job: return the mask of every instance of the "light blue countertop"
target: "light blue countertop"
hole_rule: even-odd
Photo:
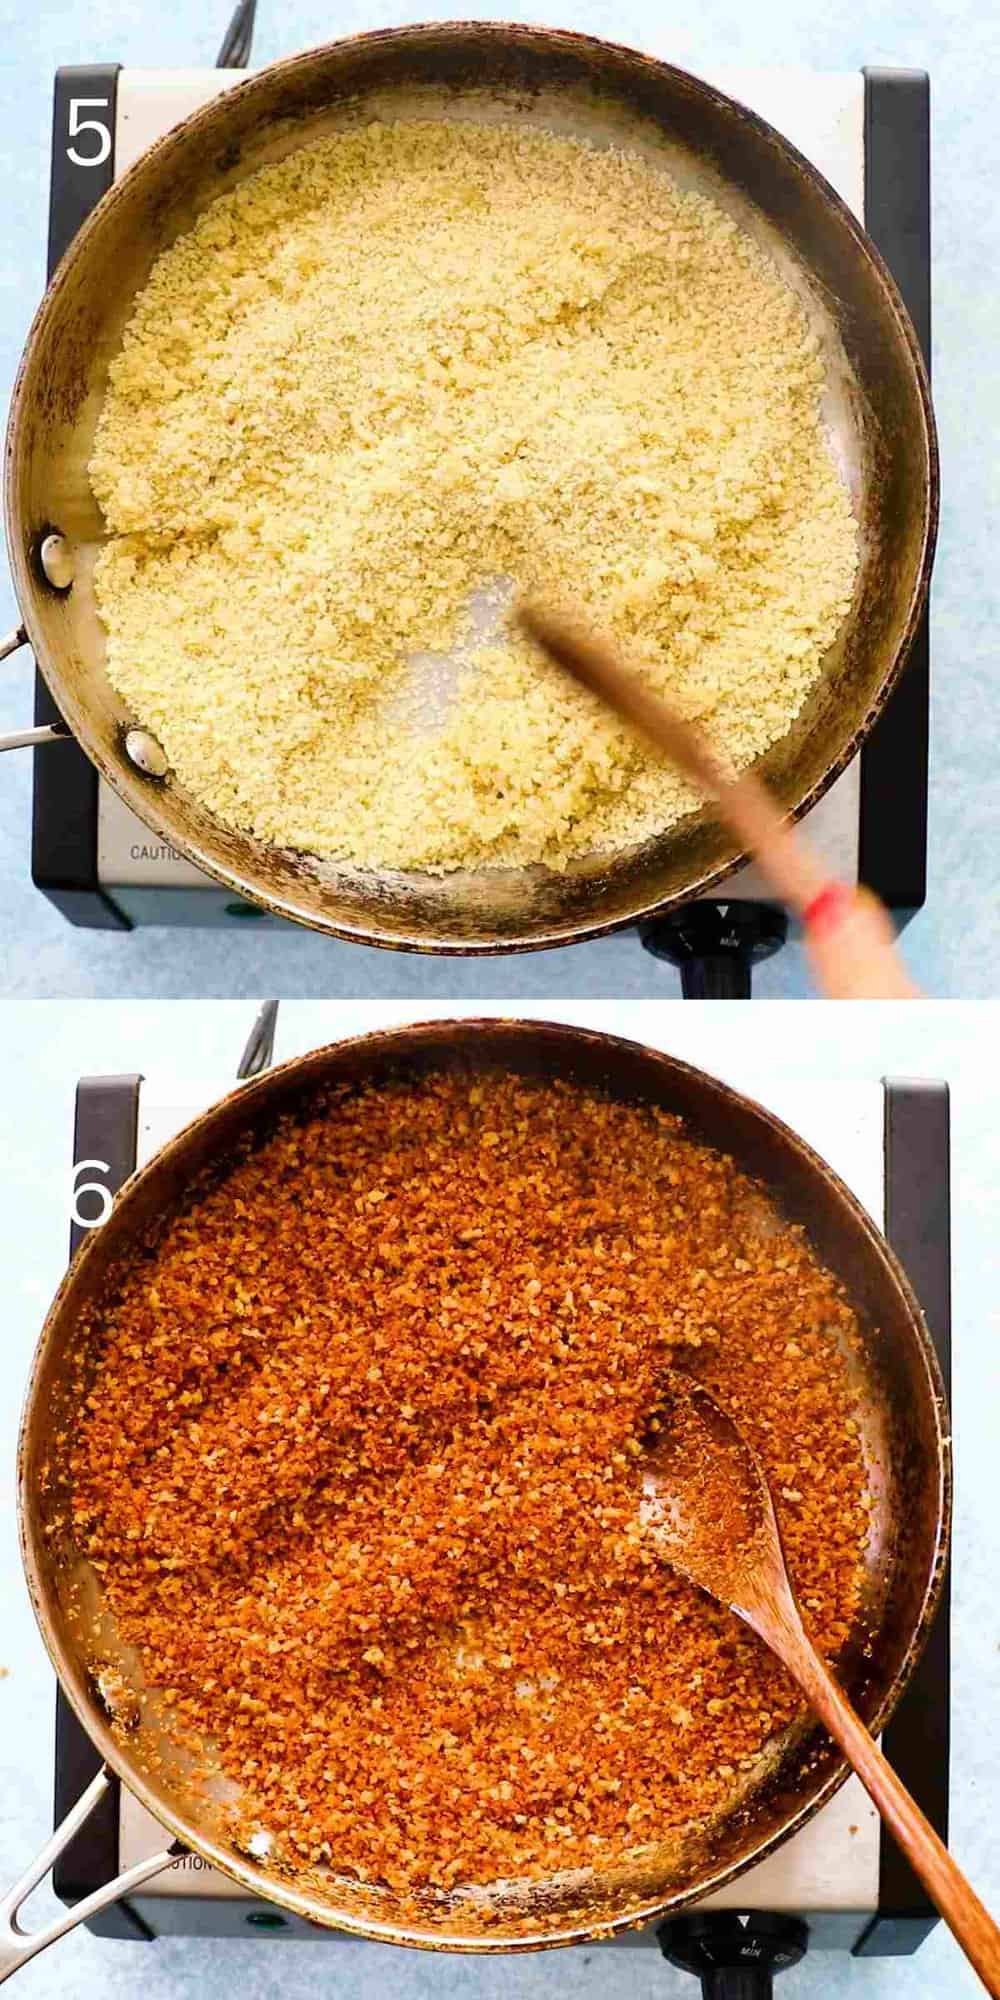
[[[942,442],[944,505],[933,601],[933,695],[929,902],[906,935],[909,961],[926,990],[937,995],[987,995],[1000,990],[1000,911],[996,896],[1000,795],[995,780],[996,429],[998,412],[1000,131],[995,110],[995,79],[1000,61],[1000,13],[976,0],[888,0],[875,12],[853,0],[766,0],[750,9],[739,0],[702,0],[697,8],[652,9],[640,0],[547,0],[544,7],[511,4],[466,10],[486,16],[536,18],[658,48],[694,70],[724,63],[764,66],[789,62],[836,70],[881,62],[927,68],[933,88],[935,395]],[[142,930],[129,935],[74,931],[31,886],[28,875],[30,759],[5,758],[0,774],[0,990],[20,996],[242,994],[265,990],[313,995],[367,993],[431,999],[520,994],[661,994],[676,991],[676,979],[627,937],[525,958],[485,962],[436,961],[370,951],[299,932]],[[230,0],[181,0],[154,9],[137,0],[94,0],[84,9],[65,0],[1,0],[0,71],[3,81],[4,256],[0,268],[0,397],[6,403],[19,351],[43,282],[52,74],[58,64],[101,59],[148,67],[213,63]],[[411,0],[343,0],[334,8],[262,0],[254,56],[260,62],[342,33],[423,17],[427,10]],[[24,653],[0,670],[0,730],[21,727],[30,719],[29,673]],[[793,946],[758,973],[758,993],[800,995],[805,989],[800,952]],[[0,632],[16,621],[7,585],[0,581]]]
[[[997,1586],[1000,1539],[996,1504],[997,1190],[1000,1183],[1000,1083],[988,1064],[981,1007],[829,1008],[806,1016],[796,1007],[698,1009],[643,1002],[540,1008],[655,1043],[736,1081],[782,1076],[783,1088],[818,1081],[875,1083],[883,1074],[947,1078],[952,1090],[956,1493],[952,1801],[952,1847],[988,1902],[1000,1909],[996,1803],[1000,1790],[1000,1622]],[[253,1017],[250,1003],[48,1003],[43,1006],[9,1003],[2,1011],[3,1113],[18,1150],[0,1152],[0,1266],[5,1274],[4,1330],[0,1348],[0,1665],[9,1671],[0,1684],[0,1888],[7,1887],[48,1833],[51,1801],[53,1681],[29,1608],[19,1566],[12,1503],[17,1416],[35,1338],[66,1259],[73,1094],[79,1074],[145,1070],[152,1089],[190,1104],[202,1100],[184,1086],[199,1078],[226,1089]],[[666,1968],[654,1951],[580,1950],[485,1962],[405,1953],[371,1945],[305,1944],[260,1938],[244,1944],[175,1940],[139,1945],[102,1941],[78,1931],[18,1974],[20,2000],[182,2000],[212,1992],[255,2000],[310,2000],[317,1992],[349,1990],[359,2000],[546,2000],[570,1990],[582,2000],[685,2000],[697,1987]],[[816,2000],[833,1991],[856,2000],[972,2000],[981,1990],[941,1926],[915,1958],[861,1962],[819,1953],[777,1983],[778,2000]],[[359,1006],[301,1003],[282,1007],[278,1055],[415,1013],[401,1003]]]

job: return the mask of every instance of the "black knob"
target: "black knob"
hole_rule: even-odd
[[[696,1914],[666,1921],[659,1929],[658,1939],[663,1954],[672,1965],[700,1977],[703,2000],[772,2000],[774,1976],[800,1961],[808,1946],[807,1924],[796,1918],[762,1912],[742,1917],[732,1913]]]
[[[787,941],[788,917],[782,909],[770,904],[698,901],[685,905],[663,917],[651,919],[639,926],[642,945],[654,956],[668,961],[680,970],[683,996],[687,998],[750,999],[753,966],[774,954]]]

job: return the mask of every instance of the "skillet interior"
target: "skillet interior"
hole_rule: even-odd
[[[297,920],[337,934],[404,948],[471,951],[536,947],[594,934],[707,890],[739,861],[732,839],[700,812],[639,849],[582,861],[563,874],[540,869],[425,874],[363,871],[309,860],[224,827],[173,780],[143,779],[124,756],[121,739],[130,717],[107,680],[92,585],[93,560],[104,531],[86,472],[110,361],[153,261],[215,197],[264,163],[313,138],[370,117],[450,116],[515,120],[640,150],[726,207],[769,249],[805,302],[827,365],[827,420],[859,514],[862,560],[854,605],[820,683],[791,730],[759,764],[788,811],[806,811],[854,754],[889,692],[917,621],[930,564],[936,509],[936,462],[926,384],[912,328],[880,261],[836,194],[768,125],[702,83],[631,51],[553,30],[474,22],[394,30],[348,40],[268,68],[203,109],[144,155],[105,198],[64,259],[36,320],[17,389],[8,443],[7,515],[15,584],[39,663],[66,719],[96,766],[158,835],[241,894]],[[64,597],[46,588],[31,557],[40,537],[54,523],[79,549],[77,581]]]
[[[260,1896],[270,1897],[307,1918],[402,1943],[465,1950],[497,1950],[569,1942],[695,1901],[756,1861],[809,1817],[847,1775],[843,1762],[817,1730],[795,1740],[741,1810],[703,1835],[610,1874],[554,1879],[491,1895],[489,1911],[458,1892],[415,1908],[395,1894],[327,1873],[286,1883],[235,1849],[219,1815],[191,1785],[180,1760],[149,1722],[130,1734],[112,1731],[89,1668],[94,1646],[68,1582],[80,1569],[57,1521],[67,1495],[57,1476],[42,1492],[42,1467],[59,1461],[55,1433],[75,1420],[67,1367],[82,1310],[103,1291],[118,1261],[149,1222],[180,1200],[199,1168],[227,1153],[239,1133],[266,1128],[277,1111],[308,1102],[317,1087],[332,1081],[369,1082],[400,1072],[459,1065],[596,1084],[621,1099],[653,1101],[682,1114],[695,1134],[727,1151],[767,1188],[782,1213],[805,1224],[817,1253],[844,1282],[861,1323],[866,1442],[876,1499],[864,1621],[839,1668],[852,1699],[869,1724],[881,1727],[899,1694],[933,1618],[946,1554],[950,1479],[947,1412],[935,1359],[916,1301],[883,1240],[848,1191],[807,1146],[769,1114],[706,1075],[636,1044],[567,1027],[523,1022],[444,1022],[378,1034],[312,1053],[235,1092],[186,1129],[138,1175],[76,1260],[52,1306],[36,1356],[23,1428],[20,1495],[26,1573],[44,1637],[69,1698],[101,1753],[175,1836]],[[102,1607],[99,1582],[93,1578],[88,1616],[105,1617],[101,1655],[124,1659]]]

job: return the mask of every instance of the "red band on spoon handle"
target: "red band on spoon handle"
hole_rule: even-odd
[[[806,950],[817,985],[829,998],[896,999],[916,997],[917,991],[899,954],[893,926],[884,907],[864,886],[851,887],[835,880],[828,883],[801,906]]]
[[[855,902],[857,892],[848,885],[838,880],[831,880],[812,898],[803,911],[802,918],[805,928],[815,935],[827,933],[839,924]]]

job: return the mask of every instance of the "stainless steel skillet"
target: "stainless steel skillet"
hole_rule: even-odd
[[[547,946],[596,935],[705,894],[739,863],[732,839],[701,813],[635,851],[584,860],[568,872],[482,869],[435,878],[416,872],[365,872],[311,860],[223,827],[162,768],[148,745],[130,756],[130,717],[108,682],[92,587],[93,560],[105,530],[86,472],[109,365],[153,260],[214,198],[259,166],[307,140],[372,115],[510,119],[644,150],[677,178],[714,196],[763,242],[801,293],[820,339],[828,375],[827,420],[855,496],[863,559],[855,599],[820,686],[790,732],[762,761],[761,770],[788,811],[798,815],[813,805],[860,747],[898,678],[918,621],[930,573],[937,513],[937,453],[926,377],[912,326],[878,254],[839,198],[805,160],[762,120],[702,82],[643,55],[575,34],[497,23],[447,23],[363,35],[278,63],[224,93],[151,148],[105,196],[61,263],[31,331],[15,393],[7,446],[6,518],[14,578],[26,633],[62,716],[95,765],[153,831],[238,895],[320,930],[369,943],[440,952],[491,952]],[[69,567],[45,573],[40,551],[55,529]]]
[[[155,1726],[116,1729],[98,1685],[92,1621],[106,1616],[98,1578],[81,1622],[78,1555],[67,1532],[59,1434],[72,1429],[82,1378],[75,1362],[90,1304],[113,1293],[117,1269],[153,1224],[182,1202],[194,1176],[331,1082],[355,1086],[443,1067],[565,1079],[680,1112],[695,1135],[726,1151],[762,1185],[783,1214],[802,1223],[822,1260],[842,1279],[860,1322],[863,1430],[875,1499],[862,1620],[837,1668],[851,1699],[873,1731],[884,1725],[912,1671],[938,1605],[948,1542],[950,1497],[949,1423],[939,1372],[923,1319],[904,1275],[878,1231],[839,1179],[797,1136],[766,1111],[705,1074],[635,1043],[570,1027],[535,1022],[489,1020],[433,1023],[379,1033],[308,1054],[251,1083],[206,1111],[135,1176],[78,1256],[53,1302],[35,1356],[21,1432],[19,1508],[25,1571],[40,1629],[67,1696],[102,1757],[165,1827],[163,1853],[99,1892],[90,1909],[126,1895],[168,1862],[173,1839],[221,1868],[255,1896],[268,1898],[310,1921],[390,1942],[461,1951],[501,1951],[571,1943],[684,1908],[750,1867],[803,1824],[844,1780],[847,1767],[818,1728],[792,1741],[740,1810],[684,1844],[588,1879],[511,1884],[491,1896],[491,1910],[460,1890],[415,1906],[389,1890],[328,1871],[290,1881],[235,1847],[220,1810],[213,1810]],[[0,1927],[0,1980],[88,1911],[84,1906],[27,1944]],[[71,1829],[69,1821],[26,1882],[36,1881]],[[74,1827],[99,1798],[104,1782],[99,1778],[72,1818]],[[101,1661],[115,1660],[115,1630],[104,1621]],[[23,1884],[0,1910],[10,1920],[25,1892]],[[136,1670],[123,1653],[118,1663],[126,1686]]]

